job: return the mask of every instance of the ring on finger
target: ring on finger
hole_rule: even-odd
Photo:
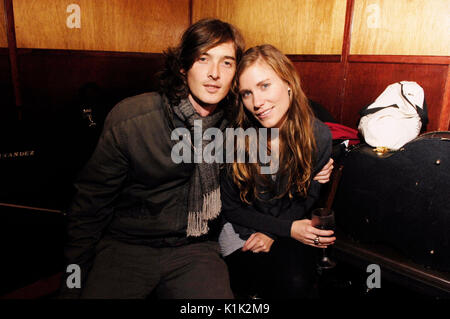
[[[321,243],[320,244],[320,240],[319,236],[316,236],[314,239],[314,244],[316,245],[320,245]]]

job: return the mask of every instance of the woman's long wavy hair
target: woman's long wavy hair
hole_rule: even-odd
[[[165,66],[163,71],[159,73],[160,85],[159,91],[167,97],[171,105],[175,105],[179,104],[181,99],[187,98],[189,94],[189,90],[186,73],[190,69],[196,60],[201,54],[218,45],[229,42],[234,43],[236,58],[236,63],[238,63],[243,53],[245,46],[244,40],[239,30],[232,25],[217,19],[202,19],[189,27],[182,36],[180,44],[176,47],[167,49],[164,53],[165,57]],[[234,95],[230,90],[229,95]],[[184,69],[186,72],[180,72]]]
[[[313,132],[313,122],[314,116],[301,86],[300,78],[295,68],[289,59],[281,52],[273,46],[268,44],[249,48],[244,54],[237,69],[235,80],[233,84],[233,90],[237,95],[239,91],[239,80],[242,73],[257,62],[262,62],[271,67],[280,78],[287,83],[291,90],[290,97],[290,104],[286,118],[279,131],[279,174],[287,177],[285,186],[282,192],[275,197],[280,198],[288,195],[291,199],[295,193],[305,198],[312,176],[314,155],[316,145]],[[228,166],[234,182],[240,190],[240,199],[249,204],[256,198],[261,198],[259,186],[261,182],[268,184],[270,176],[259,174],[260,168],[258,163],[234,163]],[[235,117],[234,126],[246,129],[250,127],[261,127],[261,125],[245,107],[240,97],[237,103],[237,113]],[[247,138],[244,145],[247,155],[249,150],[249,142]]]

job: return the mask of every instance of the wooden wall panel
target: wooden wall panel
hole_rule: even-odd
[[[441,116],[448,66],[444,65],[423,65],[401,64],[377,63],[350,63],[345,90],[342,123],[355,128],[360,117],[359,112],[362,108],[373,102],[383,91],[388,85],[400,81],[414,81],[423,87],[428,108],[428,112],[429,122],[427,127],[427,131],[438,130],[440,117]]]
[[[87,83],[95,83],[107,93],[108,99],[105,103],[109,103],[111,107],[120,100],[126,97],[145,92],[156,90],[158,86],[156,74],[163,66],[163,54],[128,54],[120,53],[116,54],[73,51],[29,50],[31,52],[19,52],[19,66],[23,89],[23,97],[25,105],[30,107],[29,112],[42,112],[38,109],[45,108],[49,113],[44,116],[56,115],[68,107],[72,106],[77,97],[78,90]]]
[[[169,1],[149,0],[143,1],[133,0],[14,0],[14,9],[17,43],[18,48],[37,48],[112,51],[143,52],[161,52],[169,46],[176,45],[180,36],[189,23],[189,0],[173,0]],[[77,20],[76,9],[68,5],[75,4],[79,6],[80,20]]]
[[[2,0],[0,3],[0,47],[8,47],[6,32],[6,21],[5,14],[4,3]]]
[[[447,70],[447,77],[445,87],[445,91],[443,99],[442,109],[441,114],[439,128],[441,130],[446,130],[450,131],[450,65]]]
[[[15,108],[14,103],[14,90],[12,84],[11,74],[10,67],[10,62],[7,49],[1,47],[0,52],[0,94],[1,98],[0,107],[0,126],[4,119],[9,119],[13,116],[13,112]]]
[[[403,55],[432,55],[443,56],[450,55],[450,0],[431,0],[427,1],[419,0],[355,0],[353,22],[353,29],[351,39],[351,54]]]
[[[249,46],[265,42],[273,43],[289,54],[303,80],[303,87],[308,97],[322,104],[338,121],[355,128],[360,109],[375,99],[388,84],[403,80],[415,80],[424,87],[429,106],[430,118],[429,130],[446,129],[449,110],[445,89],[448,66],[444,56],[438,57],[441,64],[431,65],[426,56],[418,56],[418,61],[389,60],[393,57],[409,58],[401,55],[351,55],[348,60],[341,56],[346,0],[306,0],[302,1],[248,0],[181,0],[167,1],[160,4],[155,1],[95,0],[14,0],[17,36],[19,47],[55,47],[59,49],[76,48],[84,50],[131,51],[152,51],[145,46],[156,42],[136,40],[154,25],[154,33],[160,32],[169,25],[180,35],[191,17],[194,22],[204,17],[217,17],[237,25],[243,32]],[[123,96],[155,88],[154,66],[149,72],[138,68],[147,66],[154,61],[141,54],[120,57],[124,53],[87,54],[82,51],[65,51],[59,54],[45,50],[35,50],[29,55],[22,50],[19,67],[24,89],[25,105],[53,106],[57,108],[65,105],[67,99],[85,82],[93,81]],[[67,6],[71,3],[78,3],[81,8],[81,29],[70,29],[66,28]],[[358,13],[373,2],[354,0],[355,12],[352,40],[356,42],[361,34],[355,31],[363,28]],[[411,15],[403,6],[419,5],[416,0],[397,0],[397,8],[387,1],[373,0],[380,8],[403,9]],[[160,52],[169,45],[175,45],[177,41],[161,32],[155,51]],[[442,0],[435,0],[437,5],[427,11],[441,9]],[[376,33],[375,47],[383,33]],[[422,15],[415,14],[416,21],[422,21]],[[150,12],[152,8],[159,8],[159,13]],[[162,56],[158,54],[156,60],[160,64]],[[157,19],[148,23],[149,16]],[[358,58],[371,58],[365,61]],[[172,22],[178,18],[177,24]]]
[[[193,0],[192,22],[208,17],[216,17],[235,25],[243,32],[248,47],[264,43],[274,44],[286,54],[341,54],[345,19],[346,0],[280,0],[219,0],[215,1],[205,0]]]
[[[343,65],[339,63],[325,62],[293,62],[300,76],[303,89],[308,98],[317,102],[327,109],[336,120],[339,121],[340,115],[340,98],[342,83],[342,79]]]

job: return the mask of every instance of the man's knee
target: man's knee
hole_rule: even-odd
[[[231,290],[227,266],[220,255],[218,244],[213,242],[206,242],[204,243],[194,244],[184,250],[185,260],[184,265],[175,271],[168,274],[164,283],[161,287],[159,295],[164,298],[184,298],[203,299],[207,298],[222,299],[234,298]]]

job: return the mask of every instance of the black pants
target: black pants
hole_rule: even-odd
[[[140,299],[146,298],[153,292],[157,298],[190,299],[200,299],[213,298],[222,299],[233,298],[229,283],[228,271],[224,262],[220,256],[218,242],[201,242],[178,247],[158,248],[128,244],[107,238],[101,241],[97,248],[97,255],[82,292],[81,298],[92,298],[123,299],[127,298]]]
[[[315,262],[315,253],[314,248],[308,246],[300,243],[292,239],[277,239],[274,242],[269,253],[254,253],[250,251],[244,252],[240,249],[225,258],[230,273],[231,287],[237,298],[246,297],[256,295],[263,298],[285,299],[302,298],[312,298],[316,297],[315,285],[316,281]]]

